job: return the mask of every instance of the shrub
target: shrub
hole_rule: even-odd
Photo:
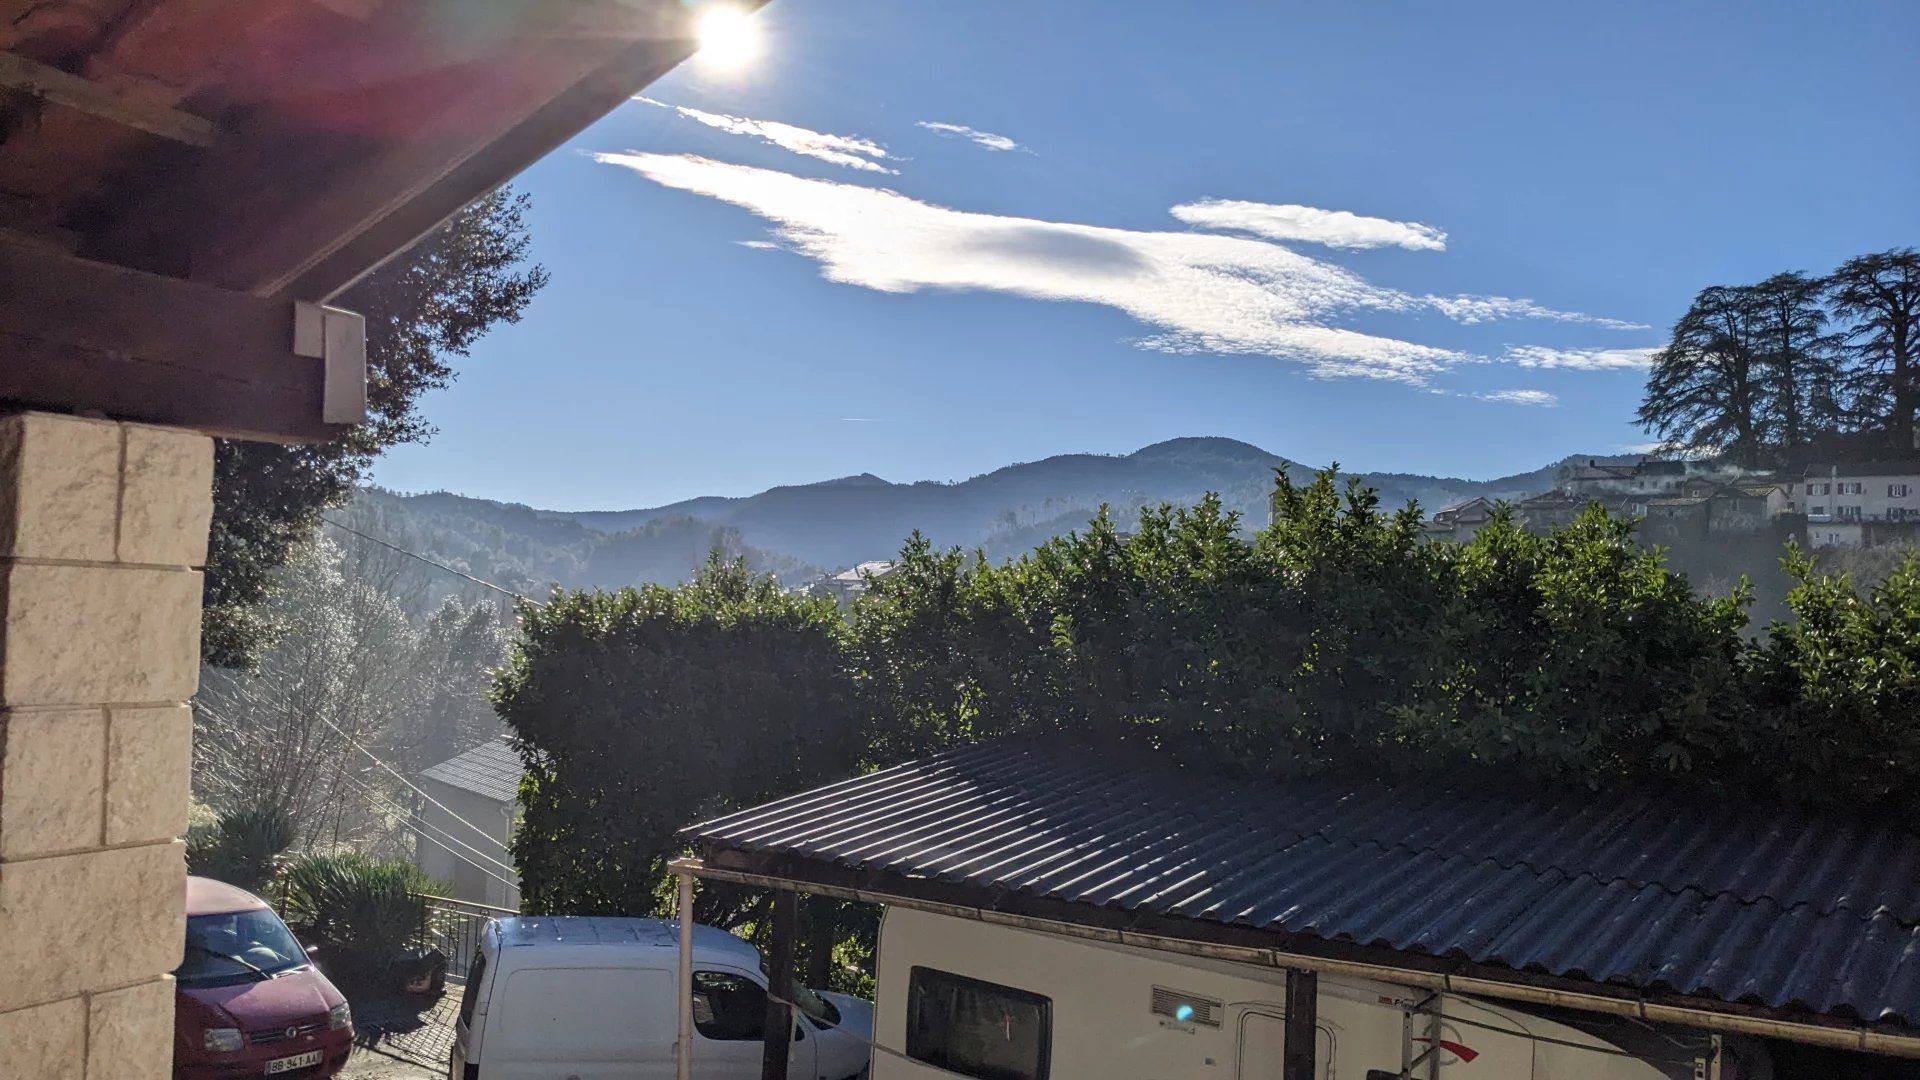
[[[226,811],[218,814],[212,824],[196,823],[190,827],[187,839],[186,861],[190,873],[219,880],[252,892],[260,892],[273,880],[279,867],[279,859],[294,838],[291,818],[281,807],[264,805]]]
[[[420,933],[426,920],[426,905],[420,894],[440,892],[444,888],[409,863],[377,860],[358,853],[301,856],[287,868],[288,918],[300,926],[307,943],[317,947],[330,972],[348,981],[369,981],[382,977]]]

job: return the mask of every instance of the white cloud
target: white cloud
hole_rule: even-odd
[[[1643,324],[1544,307],[1531,300],[1497,296],[1464,295],[1452,297],[1430,296],[1422,298],[1431,306],[1467,326],[1491,321],[1524,318],[1592,325],[1615,330],[1645,330],[1650,328]]]
[[[737,245],[756,250],[783,250],[779,244],[765,240],[754,239],[734,241]]]
[[[796,154],[863,171],[897,176],[897,171],[878,162],[891,158],[885,148],[877,143],[860,137],[823,133],[785,123],[719,114],[683,106],[672,105],[638,94],[633,100],[658,107],[670,109],[683,117],[727,133],[751,137]]]
[[[1172,207],[1171,214],[1182,222],[1202,228],[1247,232],[1277,240],[1307,242],[1343,249],[1366,249],[1392,246],[1415,250],[1444,251],[1448,234],[1436,227],[1414,222],[1403,222],[1293,204],[1270,204],[1238,200],[1204,199]]]
[[[1046,300],[1098,304],[1124,312],[1150,329],[1139,344],[1162,351],[1268,355],[1301,363],[1316,377],[1367,377],[1423,385],[1455,365],[1480,358],[1447,348],[1363,332],[1335,324],[1354,311],[1416,312],[1433,308],[1435,299],[1377,286],[1349,270],[1261,239],[1187,231],[1140,231],[957,210],[923,202],[896,192],[679,154],[597,153],[596,160],[626,168],[656,183],[740,206],[770,222],[782,248],[817,261],[828,280],[885,292],[910,293],[923,290],[990,291]]]
[[[1501,359],[1526,368],[1596,371],[1603,370],[1643,370],[1651,366],[1653,354],[1658,351],[1656,347],[1601,349],[1560,349],[1541,346],[1509,346]]]
[[[1466,396],[1483,401],[1498,403],[1540,407],[1554,407],[1558,405],[1558,396],[1550,392],[1532,389],[1507,389],[1481,393],[1473,393]]]
[[[986,149],[994,151],[1010,151],[1023,148],[1010,137],[980,130],[965,125],[928,121],[917,121],[916,126],[932,131],[945,137],[957,137],[964,138]]]

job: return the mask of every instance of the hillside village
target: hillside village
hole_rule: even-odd
[[[1628,463],[1609,463],[1594,459],[1566,463],[1557,470],[1553,489],[1511,503],[1516,520],[1531,532],[1545,533],[1568,524],[1584,507],[1597,502],[1612,514],[1640,521],[1641,538],[1651,543],[1751,537],[1772,533],[1814,549],[1857,549],[1911,545],[1920,539],[1920,459],[1873,463],[1816,463],[1785,471],[1749,470],[1722,459],[1664,460],[1648,458]],[[1431,514],[1426,526],[1427,536],[1462,541],[1472,538],[1502,504],[1479,496],[1445,506]]]

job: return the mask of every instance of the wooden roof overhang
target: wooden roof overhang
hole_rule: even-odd
[[[295,344],[295,304],[325,302],[452,214],[574,135],[691,54],[700,0],[0,0],[0,402],[178,425],[230,436],[281,441],[326,440],[344,429],[322,418],[324,362]]]

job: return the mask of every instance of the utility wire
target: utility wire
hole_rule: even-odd
[[[348,526],[322,514],[320,520],[326,524],[474,583],[500,593],[537,606],[543,606],[541,602],[521,594],[452,567],[446,564]]]
[[[518,883],[498,874],[447,846],[446,840],[457,844],[483,859],[517,876],[517,871],[512,867],[493,859],[442,830],[436,830],[446,837],[445,841],[422,830],[421,826],[435,828],[412,811],[400,805],[348,772],[343,762],[334,764],[334,775],[365,797],[375,809],[385,809],[400,814],[399,824],[418,838],[440,846],[456,859],[469,865],[504,885],[518,889]],[[200,701],[197,706],[216,719],[229,724],[233,721]]]
[[[505,851],[509,850],[490,834],[463,818],[419,787],[324,716],[315,716],[347,741],[350,745],[428,802],[449,815],[452,819]]]

